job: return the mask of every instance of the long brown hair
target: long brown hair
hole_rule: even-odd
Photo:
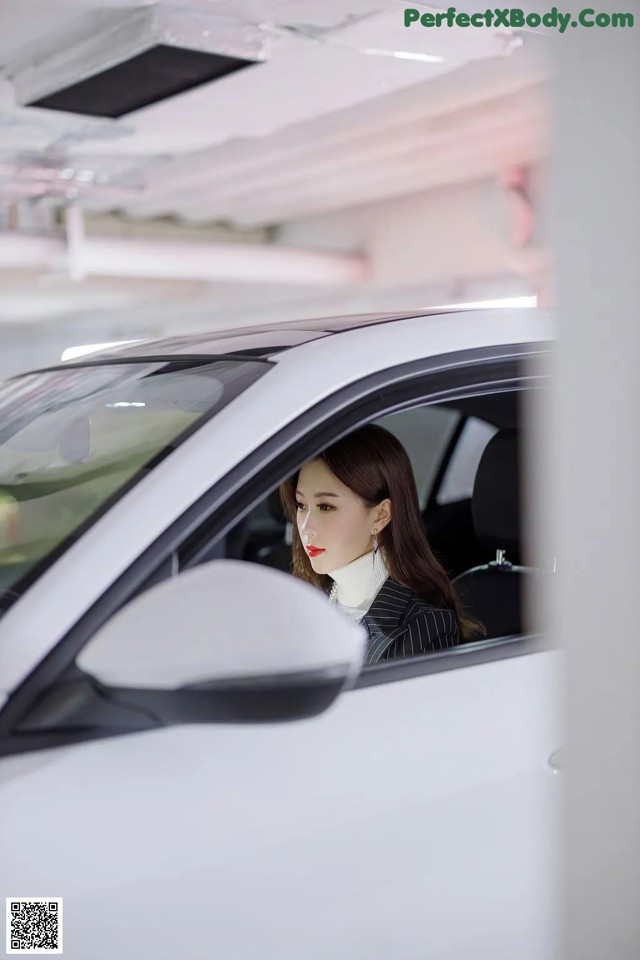
[[[360,428],[336,442],[315,458],[323,460],[331,472],[370,508],[388,498],[391,502],[392,518],[378,536],[391,578],[434,606],[453,610],[456,617],[461,638],[466,640],[483,633],[484,629],[478,622],[465,616],[455,589],[443,567],[432,552],[423,527],[413,469],[405,448],[393,434],[379,426],[371,424]],[[293,526],[292,565],[294,575],[328,592],[332,582],[330,576],[315,574],[302,544],[296,522],[296,493],[299,471],[280,486],[280,493],[286,514]]]

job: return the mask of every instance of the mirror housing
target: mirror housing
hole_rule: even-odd
[[[193,722],[255,722],[298,719],[315,715],[330,706],[344,687],[353,682],[363,665],[367,630],[343,617],[319,590],[278,570],[241,561],[217,560],[157,584],[124,607],[100,629],[77,657],[77,665],[95,683],[102,698],[127,704],[131,709],[152,715],[161,724]]]

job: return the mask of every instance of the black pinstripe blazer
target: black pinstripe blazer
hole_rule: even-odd
[[[460,638],[455,614],[452,610],[434,607],[389,577],[383,584],[362,622],[369,632],[365,663],[370,664],[385,660],[414,656],[439,651],[459,644]]]

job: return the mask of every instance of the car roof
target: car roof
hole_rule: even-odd
[[[359,329],[411,318],[437,316],[450,311],[431,311],[417,310],[400,313],[373,313],[301,320],[243,327],[234,327],[153,340],[144,340],[126,346],[106,349],[74,362],[84,364],[93,361],[121,358],[181,357],[226,356],[250,357],[256,359],[268,359],[286,350],[318,340]]]

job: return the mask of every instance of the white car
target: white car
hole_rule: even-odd
[[[523,624],[521,592],[542,573],[522,566],[518,468],[525,393],[543,386],[553,330],[549,316],[534,310],[495,310],[434,315],[316,320],[152,342],[15,378],[0,387],[0,875],[8,904],[62,898],[65,957],[70,960],[541,960],[552,957],[555,933],[555,829],[562,737],[557,708],[558,652]],[[342,618],[321,593],[289,576],[290,534],[275,492],[279,483],[336,438],[369,421],[381,422],[400,437],[412,457],[426,530],[469,607],[487,626],[487,638],[440,653],[363,667],[363,629]],[[7,950],[17,950],[27,927],[13,927],[8,906]]]

